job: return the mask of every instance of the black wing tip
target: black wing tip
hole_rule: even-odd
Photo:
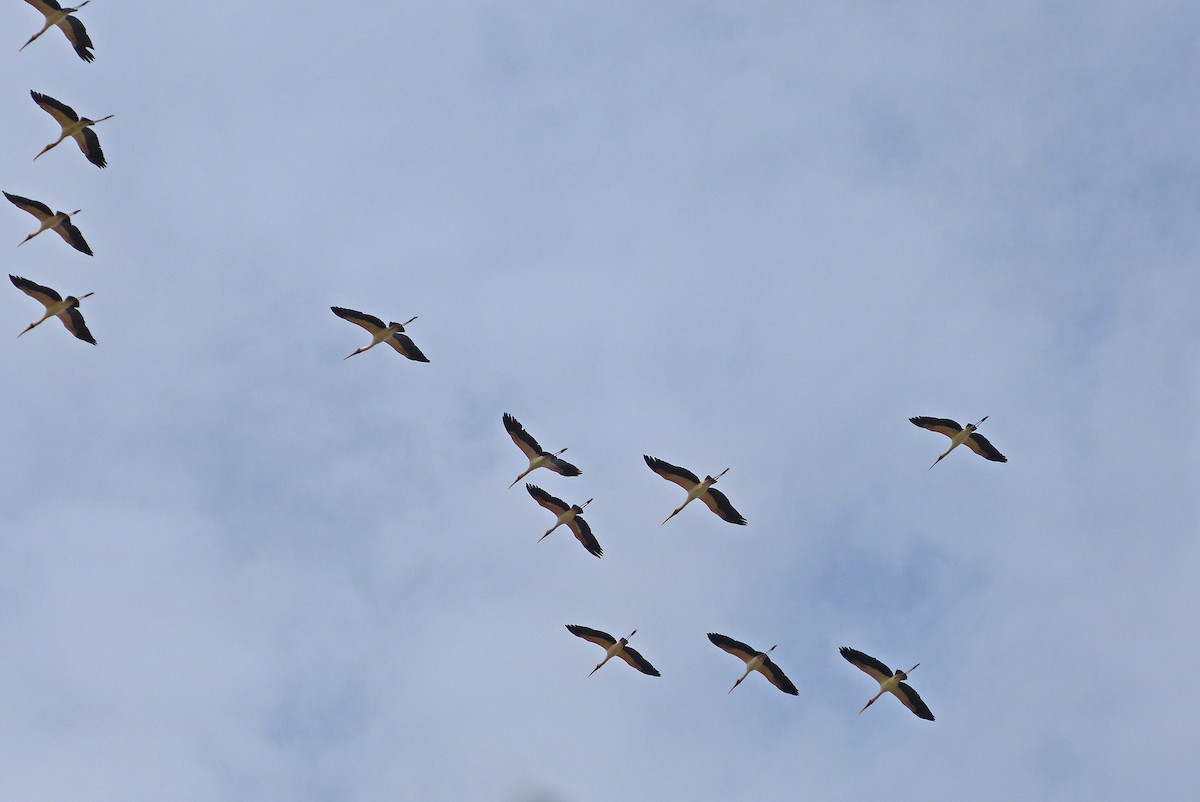
[[[582,475],[582,471],[578,468],[572,465],[562,468],[561,475],[568,477],[574,477]]]

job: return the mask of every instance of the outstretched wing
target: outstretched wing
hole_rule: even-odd
[[[62,301],[62,296],[54,289],[40,285],[28,279],[10,274],[10,280],[15,286],[47,307]]]
[[[38,106],[48,113],[63,127],[79,120],[78,114],[69,106],[47,95],[30,90],[31,97]]]
[[[708,633],[707,637],[714,645],[746,662],[748,662],[757,655],[757,651],[748,645],[724,635],[717,633]]]
[[[739,525],[746,525],[747,521],[732,505],[722,492],[711,487],[700,496],[709,509],[727,522]]]
[[[925,429],[939,433],[952,438],[961,431],[963,427],[953,420],[947,419],[922,416],[909,418],[913,424]]]
[[[581,470],[571,463],[558,457],[552,457],[545,467],[564,476],[572,477],[581,475]]]
[[[396,332],[387,341],[390,346],[402,355],[411,360],[421,362],[428,363],[429,360],[408,336],[402,333]]]
[[[977,432],[972,432],[967,438],[965,442],[967,446],[977,454],[991,461],[1003,462],[1007,462],[1007,458],[1002,454],[982,435]]]
[[[566,628],[574,635],[600,646],[606,650],[615,644],[616,640],[612,636],[605,632],[578,625],[566,625]]]
[[[928,707],[913,688],[905,683],[901,682],[893,692],[902,703],[916,715],[920,718],[931,721],[936,719]]]
[[[841,647],[839,651],[844,658],[876,680],[881,683],[893,675],[890,668],[877,659],[857,650],[847,647]]]
[[[700,479],[692,472],[684,468],[669,463],[665,461],[648,455],[644,455],[644,460],[651,470],[663,478],[676,484],[689,491],[696,485],[700,483]]]
[[[598,558],[603,557],[603,550],[594,536],[589,525],[580,515],[576,514],[567,524],[581,544],[584,546],[587,551]]]
[[[768,680],[780,690],[791,695],[798,696],[798,690],[796,687],[778,666],[768,657],[765,661],[760,670]]]
[[[526,483],[526,488],[528,492],[534,499],[537,503],[558,516],[570,508],[566,502],[554,496],[537,486],[530,483]]]
[[[95,345],[96,341],[93,335],[89,331],[82,315],[77,307],[72,307],[59,314],[58,316],[65,326],[76,338],[89,343]]]
[[[385,328],[385,325],[381,319],[377,317],[346,308],[332,306],[331,310],[334,314],[343,319],[360,326],[373,335],[379,330]]]
[[[508,413],[504,413],[503,418],[504,425],[512,440],[529,459],[534,459],[543,453],[540,446],[534,437],[527,432],[523,426],[515,417]]]
[[[641,654],[631,647],[625,645],[617,655],[631,666],[643,673],[652,676],[661,676],[659,671],[642,656]]]

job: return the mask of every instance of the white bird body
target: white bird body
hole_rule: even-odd
[[[58,139],[45,147],[35,156],[34,160],[55,147],[68,137],[73,138],[81,151],[90,162],[101,168],[106,167],[106,161],[97,136],[90,127],[112,118],[113,114],[96,120],[81,117],[69,106],[51,97],[31,90],[31,96],[36,104],[50,115],[59,123],[61,131]]]
[[[96,57],[90,51],[94,46],[82,22],[71,15],[87,5],[90,0],[84,0],[76,8],[62,8],[56,0],[25,0],[45,17],[44,26],[19,49],[22,50],[41,36],[53,26],[57,26],[65,35],[80,58],[87,62],[93,61]]]

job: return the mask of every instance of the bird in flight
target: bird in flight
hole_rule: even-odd
[[[65,299],[56,291],[24,278],[9,274],[13,285],[44,305],[45,313],[42,318],[32,323],[17,336],[21,336],[51,317],[57,316],[76,338],[94,345],[96,341],[88,329],[83,317],[78,308],[81,300],[92,295],[91,291],[79,297],[69,296]]]
[[[570,505],[535,485],[526,483],[527,490],[536,502],[556,515],[556,520],[553,526],[545,532],[539,540],[543,540],[561,525],[567,525],[587,551],[598,558],[603,556],[603,551],[593,534],[589,525],[582,517],[582,510],[594,499],[589,499],[581,505]]]
[[[953,420],[941,418],[918,416],[909,419],[911,423],[925,429],[943,434],[951,439],[951,446],[937,458],[930,468],[932,468],[958,446],[965,443],[975,453],[991,461],[1007,462],[1007,458],[1002,454],[982,435],[975,430],[989,417],[985,416],[977,423],[969,424],[964,428]]]
[[[17,247],[21,245],[45,231],[53,229],[69,244],[77,250],[89,256],[94,255],[79,229],[71,223],[70,215],[64,212],[54,212],[44,203],[8,193],[2,193],[14,205],[36,217],[40,222],[40,228],[26,237]],[[82,210],[75,210],[71,215],[77,215]]]
[[[702,499],[709,509],[727,522],[739,525],[746,525],[747,521],[732,505],[725,495],[711,486],[727,472],[728,468],[724,470],[715,477],[709,475],[702,481],[693,473],[687,469],[676,466],[654,457],[644,455],[645,462],[656,474],[684,488],[688,492],[685,501],[662,522],[664,524],[677,514],[692,501],[698,498]]]
[[[567,629],[573,634],[600,646],[606,650],[605,658],[589,673],[589,677],[593,674],[614,656],[619,657],[634,668],[643,673],[652,676],[660,676],[660,672],[635,650],[627,645],[630,638],[635,634],[637,630],[632,631],[629,636],[617,640],[607,633],[579,625],[566,625]]]
[[[792,695],[798,695],[798,690],[778,666],[770,658],[768,654],[777,647],[773,646],[765,652],[758,651],[744,643],[718,633],[708,633],[707,637],[714,645],[744,661],[746,665],[745,673],[737,680],[727,693],[731,693],[750,673],[757,670],[761,673],[776,687],[783,692]]]
[[[898,670],[894,672],[880,661],[860,651],[847,647],[841,647],[839,651],[844,658],[877,681],[880,686],[879,692],[867,702],[861,710],[860,714],[886,692],[892,693],[911,711],[920,718],[933,722],[934,716],[917,692],[904,682],[908,676],[919,664],[915,665],[907,671]]]
[[[85,0],[78,6],[73,8],[62,8],[56,0],[25,0],[45,17],[45,25],[19,49],[22,50],[37,39],[51,27],[56,25],[65,35],[80,58],[87,62],[92,62],[96,56],[90,51],[94,46],[82,22],[72,15],[91,1]]]
[[[372,343],[361,347],[343,359],[347,359],[366,351],[381,343],[386,342],[400,354],[411,360],[428,363],[429,359],[425,356],[410,338],[403,334],[405,326],[415,320],[416,316],[402,324],[394,322],[385,325],[381,319],[357,311],[335,306],[330,308],[334,314],[343,319],[362,327],[372,335]]]
[[[47,95],[31,90],[31,95],[35,103],[54,118],[61,128],[60,135],[57,140],[43,148],[34,158],[35,161],[42,155],[55,147],[68,137],[73,138],[81,151],[90,162],[100,168],[106,167],[106,161],[97,136],[91,126],[112,118],[113,114],[96,120],[80,117],[71,107]]]
[[[508,412],[503,414],[503,423],[512,440],[525,455],[529,461],[528,467],[509,485],[509,489],[535,469],[545,467],[561,475],[569,477],[579,476],[582,472],[574,465],[560,458],[567,448],[551,453],[544,451],[535,438],[527,432],[520,422]]]

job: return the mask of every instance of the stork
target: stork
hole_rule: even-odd
[[[556,523],[542,535],[538,542],[544,539],[560,526],[566,524],[587,551],[598,558],[603,557],[603,551],[593,534],[589,525],[582,517],[582,510],[594,499],[589,499],[581,505],[570,505],[531,483],[526,483],[527,490],[537,503],[556,515]]]
[[[52,229],[58,233],[67,243],[77,250],[89,256],[93,255],[92,251],[79,230],[71,223],[70,216],[79,214],[81,210],[76,210],[70,215],[64,212],[52,212],[48,206],[41,202],[3,192],[4,196],[17,207],[35,216],[40,222],[40,228],[26,237],[18,247],[43,232]]]
[[[645,674],[652,676],[661,676],[659,671],[635,650],[627,645],[629,640],[636,633],[636,629],[628,636],[617,640],[607,633],[579,625],[566,625],[567,629],[574,635],[598,645],[606,650],[605,658],[589,673],[589,677],[602,667],[609,660],[615,656],[619,657],[634,668]]]
[[[369,345],[361,347],[343,359],[346,359],[366,351],[385,341],[402,355],[413,361],[428,363],[429,359],[425,356],[410,338],[403,334],[405,326],[418,318],[415,316],[403,324],[394,322],[385,325],[381,319],[356,311],[340,307],[330,307],[336,316],[362,327],[372,335],[372,341]]]
[[[891,692],[911,711],[920,718],[933,722],[934,716],[915,690],[903,682],[919,664],[906,671],[897,670],[893,673],[887,666],[877,659],[857,650],[847,647],[841,647],[839,651],[845,659],[876,680],[880,686],[879,692],[867,702],[859,712],[863,712],[881,696],[886,692]]]
[[[94,47],[82,22],[72,15],[90,2],[90,0],[84,0],[75,8],[63,8],[54,0],[25,0],[45,17],[45,25],[19,49],[22,50],[37,39],[51,27],[57,25],[63,32],[80,58],[87,62],[93,62],[96,56],[89,50]]]
[[[964,443],[977,454],[991,461],[1007,462],[1007,458],[1002,454],[982,435],[975,431],[989,416],[985,416],[977,423],[969,424],[964,428],[953,420],[933,417],[918,416],[908,419],[916,426],[945,435],[951,439],[951,446],[937,458],[930,468],[932,468],[958,446]]]
[[[34,160],[55,147],[68,137],[73,138],[81,151],[89,161],[99,168],[106,168],[106,161],[97,136],[91,126],[112,118],[113,114],[96,120],[80,117],[71,107],[47,95],[31,90],[31,96],[36,104],[54,118],[60,126],[61,132],[57,140],[44,148],[35,156]]]
[[[718,633],[708,633],[707,637],[714,645],[744,661],[746,665],[745,673],[737,680],[727,693],[731,693],[750,673],[757,670],[761,673],[776,687],[783,692],[794,696],[798,695],[798,690],[778,666],[769,658],[769,653],[775,649],[774,645],[765,652],[757,651],[746,644]]]
[[[515,417],[508,413],[503,413],[504,426],[513,441],[529,460],[528,467],[509,485],[509,489],[535,469],[545,467],[561,475],[569,477],[579,476],[582,472],[574,465],[560,458],[567,448],[551,453],[544,451],[538,443]]]
[[[18,334],[18,338],[51,317],[56,315],[76,338],[94,345],[96,341],[88,329],[83,317],[78,308],[81,300],[92,295],[91,291],[79,297],[69,296],[65,299],[56,291],[24,278],[9,274],[10,280],[15,286],[44,305],[46,311],[42,318],[30,324],[25,330]]]
[[[727,472],[728,468],[715,476],[707,476],[702,482],[693,472],[644,454],[644,460],[651,470],[663,478],[680,486],[687,491],[687,499],[662,522],[664,524],[677,514],[692,501],[698,498],[702,499],[709,509],[727,522],[739,525],[746,525],[747,521],[732,505],[724,494],[711,486]]]

